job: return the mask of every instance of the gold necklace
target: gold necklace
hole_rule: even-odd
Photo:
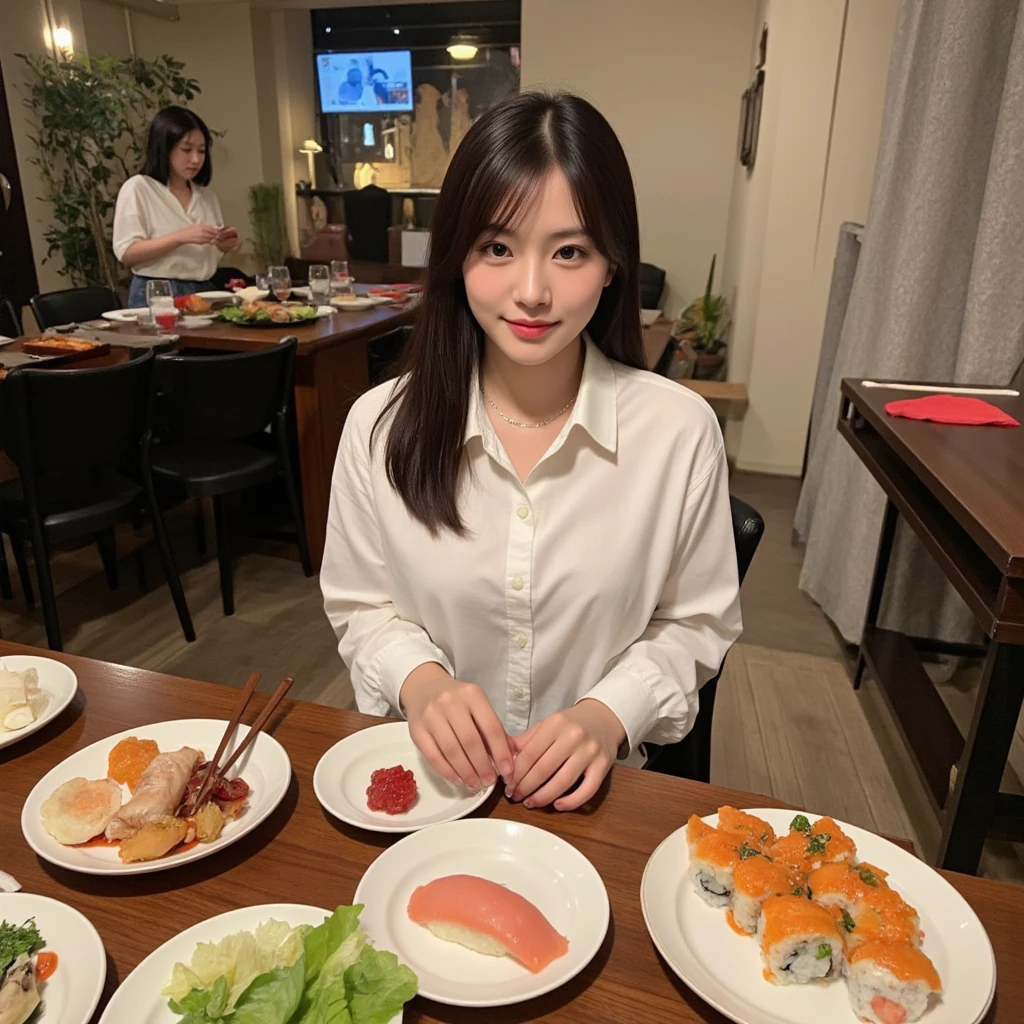
[[[487,393],[481,387],[481,392],[492,409],[506,422],[516,427],[533,429],[542,427],[548,425],[568,410],[573,404],[578,396],[578,390],[561,409],[550,417],[540,422],[530,423],[518,421],[511,418],[504,414],[495,404]]]

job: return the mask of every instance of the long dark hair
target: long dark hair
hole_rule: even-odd
[[[435,209],[422,304],[399,370],[405,376],[381,412],[370,439],[387,416],[392,418],[385,448],[386,474],[412,516],[436,533],[444,527],[462,536],[465,531],[457,500],[472,376],[481,354],[484,334],[469,309],[463,278],[463,263],[482,233],[491,225],[511,223],[553,167],[565,175],[585,230],[615,270],[612,282],[604,289],[587,331],[605,356],[631,367],[645,368],[641,329],[639,291],[639,225],[633,184],[626,156],[610,124],[591,104],[574,95],[527,92],[504,101],[487,111],[469,130],[452,158]]]
[[[156,180],[165,185],[168,181],[170,153],[183,137],[193,130],[199,130],[204,137],[206,148],[204,164],[194,178],[195,183],[201,186],[208,186],[212,177],[212,161],[211,156],[212,142],[209,129],[199,116],[181,106],[168,106],[159,111],[154,117],[149,128],[145,161],[140,173]]]

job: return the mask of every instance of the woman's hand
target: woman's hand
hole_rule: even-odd
[[[212,243],[217,241],[222,230],[216,226],[205,224],[195,224],[187,228],[182,229],[176,233],[178,244],[194,244],[203,245]]]
[[[512,778],[513,762],[509,739],[502,724],[480,686],[454,679],[440,664],[432,663],[416,668],[406,679],[398,697],[408,719],[412,739],[434,769],[453,784],[464,783],[473,790],[495,782],[495,769],[506,781]]]
[[[217,248],[223,253],[233,252],[240,247],[241,241],[239,233],[237,229],[233,227],[226,227],[220,230],[219,236],[216,241]]]
[[[572,707],[549,716],[512,740],[513,751],[516,756],[514,778],[505,791],[513,800],[522,800],[527,808],[546,806],[554,801],[555,810],[566,811],[580,807],[594,796],[615,760],[626,733],[618,717],[606,705],[595,699],[584,699]],[[583,780],[577,790],[569,796],[558,799],[583,776]]]

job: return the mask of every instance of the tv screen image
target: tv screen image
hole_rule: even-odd
[[[358,113],[411,111],[414,107],[412,84],[411,53],[406,51],[355,52],[320,54],[317,58],[317,65],[321,110],[325,113]]]

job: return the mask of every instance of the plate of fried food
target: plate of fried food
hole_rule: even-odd
[[[240,305],[221,309],[216,315],[219,320],[242,327],[259,328],[278,328],[282,326],[306,324],[315,320],[318,315],[317,306],[301,303],[281,303],[257,300],[244,302]]]
[[[69,667],[58,661],[44,657],[20,655],[5,655],[0,661],[0,748],[6,747],[34,733],[56,717],[70,704],[78,689],[77,676]]]
[[[675,973],[704,1000],[739,1024],[812,1024],[866,1021],[875,1024],[974,1024],[984,1018],[995,992],[995,961],[985,929],[966,901],[940,874],[908,852],[869,831],[830,818],[776,809],[739,810],[723,805],[717,814],[691,820],[668,837],[651,856],[640,885],[643,916],[655,946]]]

